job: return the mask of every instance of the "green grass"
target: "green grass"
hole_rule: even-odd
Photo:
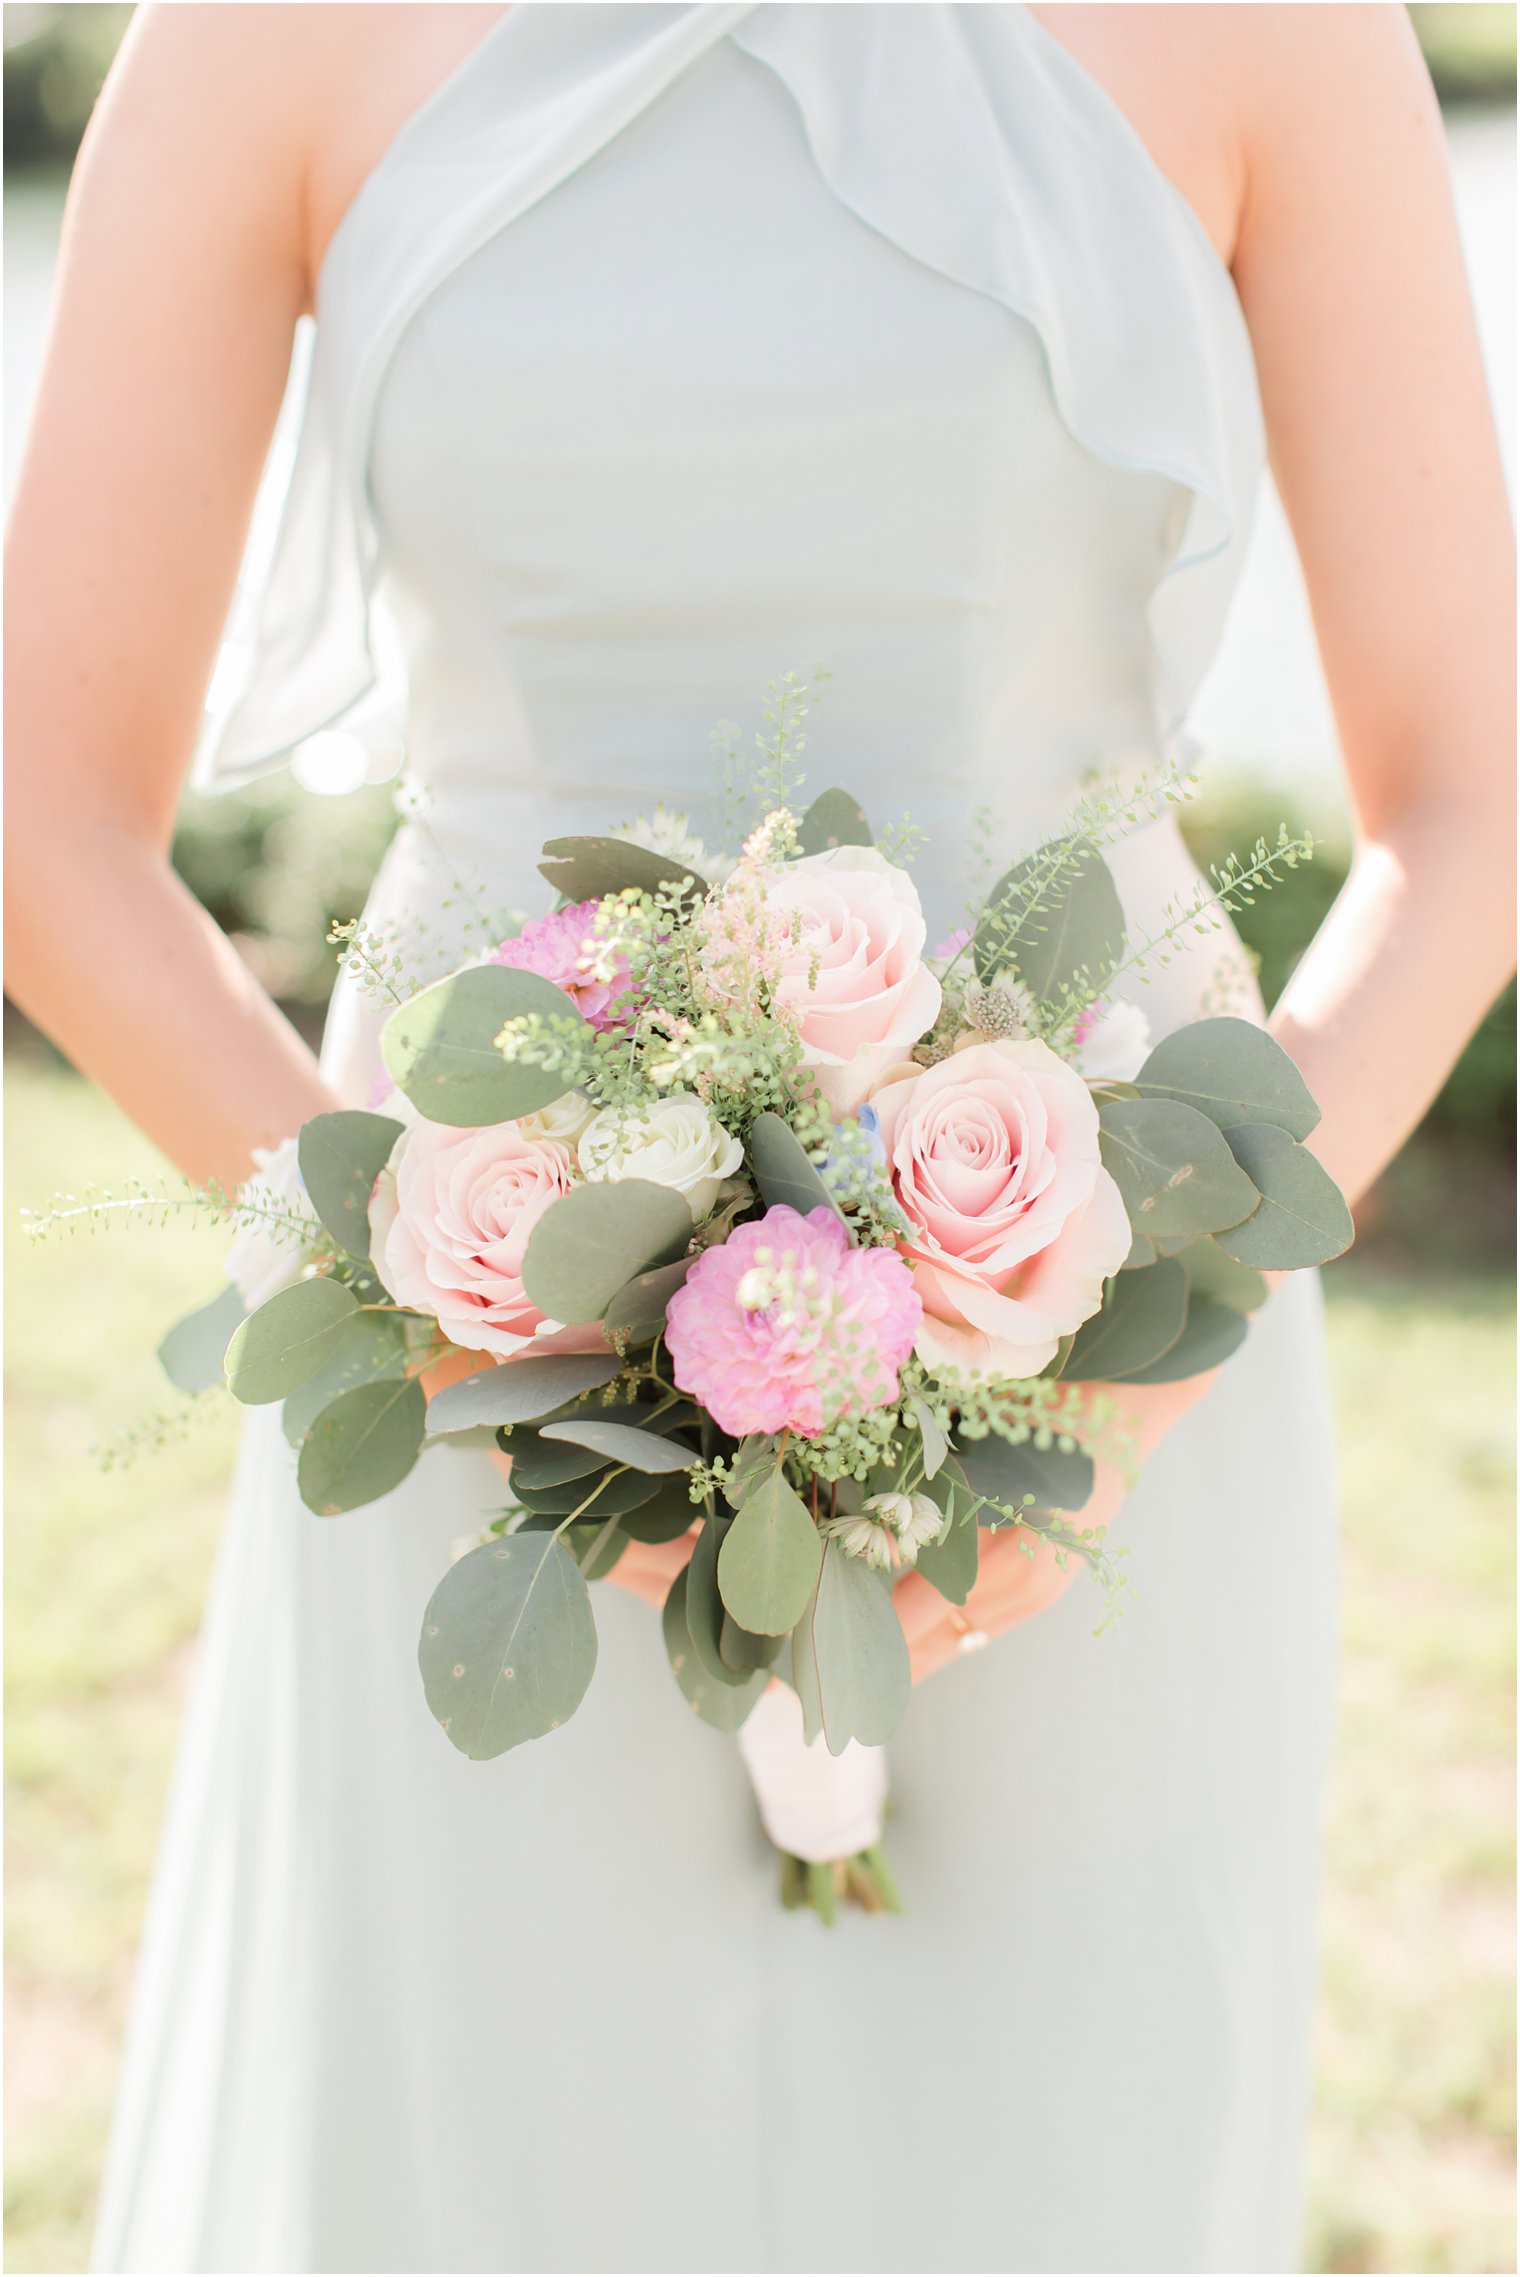
[[[1490,2271],[1513,2269],[1511,2004],[1513,1553],[1511,1406],[1513,1337],[1508,1287],[1480,1276],[1435,1282],[1347,1267],[1329,1280],[1346,1540],[1345,1665],[1325,1923],[1309,2270]],[[167,1323],[215,1286],[223,1243],[216,1231],[116,1232],[28,1246],[16,1213],[61,1188],[155,1169],[151,1154],[101,1099],[55,1067],[22,1059],[9,1072],[7,1231],[9,1282],[7,2268],[32,2272],[82,2269],[144,1892],[235,1430],[225,1411],[134,1467],[103,1476],[87,1452],[167,1402],[151,1351]]]

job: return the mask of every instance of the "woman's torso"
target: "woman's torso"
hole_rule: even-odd
[[[1201,221],[1099,84],[1023,8],[785,7],[516,7],[500,18],[376,161],[329,245],[318,295],[319,379],[336,436],[327,523],[341,588],[347,525],[360,523],[350,580],[399,625],[409,684],[409,772],[429,793],[429,823],[392,849],[373,915],[436,917],[450,869],[510,908],[543,901],[534,866],[542,839],[674,804],[711,837],[722,828],[712,729],[732,718],[749,745],[767,684],[789,668],[831,675],[809,736],[809,787],[847,783],[881,827],[908,814],[924,835],[914,871],[936,932],[957,923],[978,862],[1007,858],[1057,818],[1091,771],[1159,769],[1223,615],[1243,544],[1261,438],[1249,346],[1225,268]],[[1121,880],[1140,931],[1192,878],[1169,822],[1120,853]],[[1191,1013],[1218,977],[1212,949],[1151,996],[1161,1026]]]

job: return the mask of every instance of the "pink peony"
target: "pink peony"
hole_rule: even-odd
[[[608,946],[593,929],[599,904],[595,899],[572,905],[527,923],[518,935],[502,943],[489,961],[534,972],[563,989],[587,1020],[599,1030],[621,1025],[621,1014],[612,1007],[628,993],[630,976],[625,958],[610,956]]]
[[[507,1359],[523,1351],[583,1346],[600,1340],[600,1329],[567,1331],[547,1320],[522,1291],[521,1266],[530,1233],[545,1210],[577,1181],[573,1151],[564,1143],[527,1134],[514,1122],[480,1128],[454,1128],[419,1119],[398,1137],[372,1198],[369,1212],[376,1269],[398,1303],[436,1317],[445,1334],[458,1345]]]
[[[896,1197],[914,1229],[908,1248],[925,1314],[915,1344],[926,1362],[1015,1377],[1037,1374],[1054,1355],[1059,1341],[1099,1308],[1104,1280],[1120,1268],[1131,1246],[1130,1226],[1120,1192],[1100,1160],[1098,1113],[1083,1079],[1037,1039],[976,1044],[925,1070],[908,1067],[873,1095]]]
[[[891,1248],[854,1248],[837,1216],[822,1204],[804,1216],[782,1204],[742,1226],[698,1259],[668,1307],[666,1335],[676,1384],[703,1404],[723,1430],[736,1438],[790,1428],[811,1436],[841,1417],[896,1400],[899,1370],[912,1349],[922,1309],[906,1264]]]
[[[796,913],[798,938],[784,940],[771,961],[776,1002],[798,1013],[803,1051],[825,1096],[838,1114],[853,1111],[887,1067],[898,1061],[933,1024],[940,1010],[941,986],[923,963],[926,927],[916,889],[907,873],[870,847],[842,846],[789,863],[766,879],[767,913]]]

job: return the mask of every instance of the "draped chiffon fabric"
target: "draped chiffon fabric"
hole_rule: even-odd
[[[478,1453],[435,1449],[382,1505],[328,1521],[304,1511],[276,1416],[250,1418],[208,1613],[147,1929],[96,2241],[101,2271],[1285,2270],[1296,2259],[1320,1807],[1333,1672],[1335,1534],[1319,1291],[1307,1277],[1280,1290],[1213,1392],[1156,1455],[1118,1522],[1135,1583],[1130,1610],[1099,1640],[1093,1584],[921,1689],[892,1754],[901,1921],[788,1917],[734,1748],[685,1712],[647,1607],[600,1588],[598,1676],[571,1726],[487,1766],[454,1756],[424,1707],[414,1654],[422,1609],[455,1544],[499,1506],[497,1475]],[[366,914],[423,959],[447,962],[470,906],[541,910],[540,841],[674,803],[719,836],[712,725],[753,715],[775,674],[818,661],[832,674],[808,735],[811,784],[854,788],[880,825],[911,812],[930,927],[954,925],[979,858],[1024,849],[1100,767],[1143,773],[1171,757],[1237,580],[1263,454],[1253,360],[1234,289],[1199,222],[1108,97],[1021,7],[768,5],[516,5],[404,127],[359,192],[327,254],[299,446],[241,680],[206,731],[196,777],[208,789],[246,783],[366,701],[384,627],[406,658],[409,768],[427,812],[397,834]],[[1212,934],[1135,991],[1158,1034],[1218,997],[1260,1011],[1227,934]],[[1173,823],[1160,821],[1115,855],[1131,925],[1145,931],[1195,877]],[[322,1058],[341,1096],[368,1103],[383,1007],[342,982]]]

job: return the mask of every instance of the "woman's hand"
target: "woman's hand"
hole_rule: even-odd
[[[1033,1540],[1019,1528],[981,1530],[979,1578],[963,1609],[952,1606],[920,1575],[911,1575],[895,1588],[893,1601],[909,1644],[914,1682],[920,1682],[958,1657],[967,1633],[990,1639],[1047,1609],[1062,1596],[1080,1571],[1080,1560],[1070,1552],[1064,1569],[1047,1539]],[[1162,1386],[1112,1387],[1120,1405],[1119,1425],[1132,1436],[1138,1462],[1142,1465],[1178,1418],[1201,1399],[1219,1376],[1217,1369],[1204,1376]],[[1128,1494],[1130,1483],[1114,1464],[1098,1461],[1091,1501],[1071,1519],[1075,1530],[1109,1526]]]

